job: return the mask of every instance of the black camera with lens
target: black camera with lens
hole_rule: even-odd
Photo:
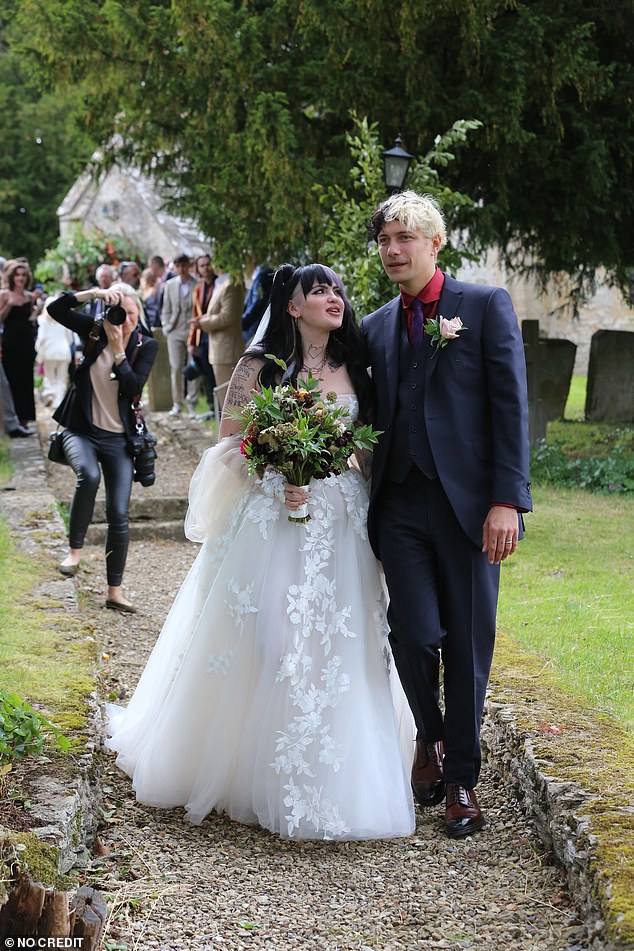
[[[134,470],[133,481],[138,482],[144,487],[148,487],[154,484],[156,476],[155,471],[155,461],[157,457],[156,446],[157,440],[148,430],[143,433],[132,437],[128,441],[129,450],[133,458],[133,466]]]
[[[120,304],[116,304],[105,307],[104,318],[110,323],[117,326],[122,325],[125,321],[127,317],[125,309]]]

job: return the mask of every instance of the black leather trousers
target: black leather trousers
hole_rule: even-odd
[[[66,457],[76,476],[76,485],[70,509],[69,544],[72,549],[81,549],[93,514],[95,500],[101,477],[100,466],[104,477],[107,522],[106,557],[107,581],[109,586],[117,586],[121,584],[127,556],[129,537],[129,508],[133,471],[132,460],[126,449],[127,437],[123,434],[97,430],[94,435],[81,434],[66,429],[63,434],[63,444]]]

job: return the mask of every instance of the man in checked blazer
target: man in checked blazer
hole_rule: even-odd
[[[374,212],[370,225],[386,274],[398,285],[399,295],[361,321],[376,393],[378,429],[383,431],[374,453],[368,529],[373,550],[383,564],[390,597],[390,639],[397,669],[418,729],[411,783],[416,800],[427,807],[445,799],[445,829],[452,838],[478,831],[485,822],[474,791],[481,765],[480,726],[494,645],[500,563],[515,552],[523,528],[521,513],[531,509],[525,356],[519,324],[506,290],[456,281],[437,267],[437,256],[446,240],[444,219],[434,199],[405,191],[384,201]],[[440,704],[440,663],[443,659],[444,713]]]

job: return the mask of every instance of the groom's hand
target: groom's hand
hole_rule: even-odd
[[[518,539],[518,517],[516,509],[507,506],[493,505],[490,509],[483,527],[482,546],[482,552],[488,552],[488,560],[490,564],[498,564],[516,551]]]

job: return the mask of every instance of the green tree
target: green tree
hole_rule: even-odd
[[[58,91],[42,92],[30,81],[19,55],[7,48],[7,36],[12,31],[10,22],[0,23],[0,181],[0,252],[5,257],[23,255],[35,263],[47,247],[55,242],[59,231],[56,210],[65,193],[88,158],[94,146],[86,135],[77,133],[72,120],[78,106],[76,96],[64,96]]]
[[[84,89],[86,129],[107,145],[106,156],[130,158],[168,183],[181,211],[196,214],[203,230],[217,238],[219,254],[236,267],[250,251],[259,259],[313,255],[324,227],[319,189],[347,181],[350,159],[345,141],[351,107],[375,121],[386,146],[400,130],[409,149],[420,156],[429,153],[435,132],[468,115],[484,123],[445,173],[446,186],[473,196],[477,208],[462,211],[472,239],[503,246],[515,266],[537,267],[543,275],[564,270],[587,284],[601,265],[612,279],[626,287],[633,255],[634,190],[630,188],[634,147],[632,0],[603,4],[582,0],[306,0],[102,0],[19,0],[20,50],[45,81]]]

